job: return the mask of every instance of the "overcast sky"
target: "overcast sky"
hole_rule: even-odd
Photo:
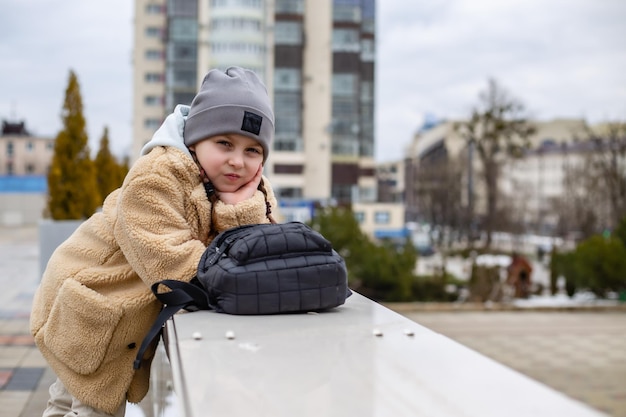
[[[584,118],[591,122],[626,119],[626,0],[378,0],[377,5],[377,47],[376,160],[387,161],[402,158],[406,146],[426,116],[451,119],[466,117],[487,84],[487,79],[493,78],[514,97],[522,101],[532,116],[542,120],[560,117]],[[70,68],[75,71],[79,79],[91,145],[95,149],[104,127],[108,125],[113,151],[120,154],[129,149],[132,133],[132,44],[133,0],[115,0],[97,2],[74,0],[3,0],[0,16],[0,119],[26,120],[27,126],[34,134],[54,137],[61,127],[60,114]]]

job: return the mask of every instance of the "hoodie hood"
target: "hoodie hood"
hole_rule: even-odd
[[[183,135],[186,120],[191,106],[178,104],[175,108],[173,112],[167,117],[163,123],[154,134],[151,140],[145,144],[141,151],[141,156],[148,154],[153,148],[161,146],[174,147],[182,151],[191,157],[189,150],[184,142]]]

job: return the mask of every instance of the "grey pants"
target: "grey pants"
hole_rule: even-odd
[[[112,415],[91,407],[81,402],[72,396],[66,389],[62,382],[58,379],[51,385],[49,390],[50,396],[47,407],[42,417],[124,417],[126,407],[125,403]]]

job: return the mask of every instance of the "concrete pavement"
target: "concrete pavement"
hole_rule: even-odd
[[[589,311],[462,311],[428,312],[424,311],[402,312],[409,318],[466,346],[584,403],[615,417],[626,417],[626,311],[609,309]]]
[[[580,311],[445,311],[419,308],[419,303],[408,309],[398,307],[397,311],[413,320],[556,389],[615,417],[626,417],[626,314],[624,310]],[[3,417],[40,417],[48,397],[47,389],[55,377],[35,347],[28,330],[28,319],[34,292],[39,281],[39,256],[37,227],[20,228],[0,228],[0,383],[0,410]],[[158,415],[154,410],[163,409],[149,404],[152,393],[142,404],[129,406],[127,417],[150,417]],[[167,370],[158,369],[157,385],[171,390]]]
[[[26,416],[40,416],[47,400],[47,388],[54,378],[35,346],[28,330],[28,320],[34,291],[38,283],[38,259],[37,228],[4,228],[0,229],[0,384],[0,408],[3,416],[11,417]]]

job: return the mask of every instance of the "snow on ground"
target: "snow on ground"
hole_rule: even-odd
[[[561,277],[557,283],[558,292],[555,296],[548,293],[550,286],[550,273],[548,264],[535,260],[529,259],[532,267],[532,281],[534,285],[541,285],[544,289],[544,293],[540,295],[534,295],[527,299],[515,299],[511,300],[512,305],[521,308],[556,308],[579,307],[599,307],[614,306],[620,304],[617,294],[613,294],[609,299],[600,299],[590,292],[579,292],[570,297],[565,292],[565,280]],[[447,273],[462,281],[469,281],[472,265],[472,258],[448,257],[445,261],[445,268]],[[441,273],[444,260],[438,251],[432,256],[419,258],[415,271],[418,276],[427,276]],[[501,278],[506,278],[506,268],[510,263],[511,257],[502,255],[481,255],[476,257],[476,264],[490,266],[499,266],[502,270]]]

